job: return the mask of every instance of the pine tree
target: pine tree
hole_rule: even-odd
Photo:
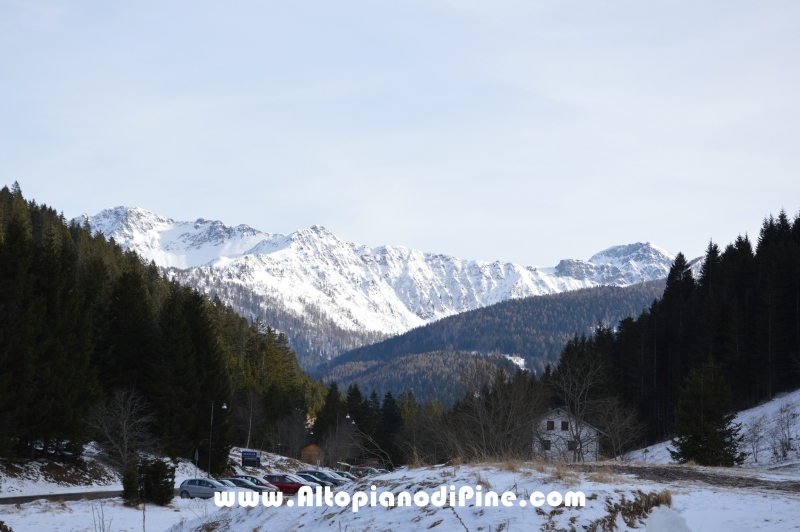
[[[335,429],[337,422],[342,422],[347,414],[347,404],[338,388],[337,382],[330,382],[324,404],[317,416],[314,423],[313,430],[314,433],[313,438],[315,442],[320,442],[329,430]]]
[[[742,464],[747,454],[739,451],[742,438],[739,434],[740,425],[733,423],[735,415],[731,413],[732,399],[730,388],[723,378],[719,365],[712,358],[703,365],[690,371],[686,379],[686,383],[676,414],[676,437],[672,442],[676,449],[670,451],[672,458],[682,463],[692,460],[701,465],[729,467]]]
[[[157,423],[160,437],[164,445],[164,451],[171,456],[191,456],[202,437],[198,439],[195,431],[200,413],[206,410],[200,408],[200,382],[196,379],[195,359],[190,330],[185,318],[183,306],[183,289],[174,284],[161,309],[158,320],[160,341],[156,356],[146,369],[149,378],[141,383],[143,390],[150,403],[158,406]]]
[[[387,453],[393,464],[399,464],[402,458],[400,452],[395,443],[396,436],[402,428],[403,419],[401,414],[400,407],[391,392],[387,392],[384,397],[380,412],[380,416],[375,436],[375,441],[385,453]]]
[[[155,358],[155,318],[148,291],[140,266],[127,266],[115,282],[99,324],[99,335],[96,351],[96,363],[100,371],[100,379],[107,391],[116,388],[132,388],[141,383],[150,361]]]
[[[35,401],[36,390],[33,386],[36,377],[37,355],[37,339],[41,334],[41,316],[45,309],[44,299],[38,294],[34,271],[35,252],[31,234],[31,224],[27,209],[15,183],[15,191],[9,200],[8,211],[5,215],[4,237],[0,241],[0,339],[0,430],[0,451],[7,452],[12,445],[17,444],[21,452],[23,447],[33,449],[32,439],[36,437],[37,428],[30,425],[26,415]]]

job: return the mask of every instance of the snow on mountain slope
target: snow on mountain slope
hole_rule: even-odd
[[[87,218],[93,228],[165,268],[174,268],[171,273],[181,281],[231,300],[231,294],[247,292],[283,304],[288,311],[300,317],[313,311],[344,331],[396,334],[440,318],[513,298],[548,294],[602,285],[623,286],[666,277],[674,256],[649,242],[612,247],[597,254],[588,261],[563,259],[556,267],[544,268],[497,261],[490,263],[419,251],[401,246],[370,247],[344,241],[323,227],[315,226],[286,235],[265,233],[244,225],[229,227],[218,221],[178,222],[138,208],[116,207]]]
[[[204,264],[218,257],[240,255],[263,240],[283,236],[264,233],[245,225],[234,227],[227,227],[222,222],[200,219],[194,222],[178,222],[138,208],[117,207],[112,209],[107,209],[91,217],[87,217],[93,230],[104,233],[108,238],[112,237],[125,248],[133,249],[146,258],[163,267],[187,268]]]

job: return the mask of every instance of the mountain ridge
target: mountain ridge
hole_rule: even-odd
[[[180,222],[139,208],[117,207],[79,218],[127,249],[131,249],[165,269],[174,279],[219,297],[253,319],[265,315],[264,305],[281,305],[287,316],[313,315],[316,322],[338,332],[336,336],[352,334],[357,344],[400,333],[442,318],[503,301],[603,285],[624,286],[666,277],[675,256],[648,242],[610,247],[592,256],[607,260],[606,264],[567,258],[554,267],[525,266],[509,262],[467,260],[442,254],[424,252],[407,247],[386,245],[374,247],[344,241],[319,224],[287,234],[264,232],[244,224],[230,227],[222,222],[200,218],[193,222]],[[324,335],[309,341],[300,355],[323,360],[333,358],[344,349],[356,347]],[[253,304],[238,303],[234,295],[248,292]],[[272,325],[284,329],[279,322]]]

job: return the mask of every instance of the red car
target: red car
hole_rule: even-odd
[[[296,494],[301,487],[307,486],[311,485],[295,475],[287,474],[271,474],[269,475],[264,475],[263,479],[269,483],[277,487],[281,492],[289,494]]]

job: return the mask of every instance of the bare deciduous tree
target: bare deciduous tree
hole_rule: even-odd
[[[586,423],[595,413],[599,412],[606,399],[601,396],[600,391],[605,381],[605,369],[602,360],[596,356],[562,356],[556,370],[553,374],[550,381],[553,393],[561,402],[576,422],[569,424],[570,440],[575,443],[572,459],[576,461],[584,461],[584,445],[588,433]]]
[[[769,424],[766,415],[762,415],[744,425],[743,429],[743,442],[749,450],[754,462],[758,462],[759,453],[763,448],[767,433]]]
[[[795,405],[790,403],[784,403],[776,413],[772,421],[772,429],[769,435],[774,458],[778,461],[782,461],[787,459],[791,450],[793,450],[793,446],[792,442],[794,441],[798,415],[795,409]]]
[[[489,375],[481,367],[465,375],[466,391],[462,399],[443,418],[439,429],[440,439],[451,457],[460,457],[467,460],[489,460],[494,459],[529,458],[532,449],[534,420],[546,410],[549,394],[539,381],[523,372],[517,372],[513,376],[500,369]]]
[[[255,389],[248,389],[240,394],[240,399],[236,404],[237,408],[234,415],[236,427],[241,431],[245,437],[245,447],[249,449],[251,439],[262,431],[264,422],[264,408],[262,396]]]
[[[624,405],[617,397],[611,397],[599,402],[596,410],[590,418],[605,434],[609,450],[615,459],[623,459],[625,454],[629,450],[631,445],[641,439],[645,432],[645,425],[639,421],[636,408]]]
[[[349,420],[342,419],[342,422],[338,428],[334,427],[330,428],[320,441],[320,446],[323,451],[326,463],[328,467],[335,468],[337,462],[344,461],[357,455],[360,450],[361,440],[360,433]]]
[[[293,458],[299,458],[300,451],[307,442],[308,438],[308,420],[305,412],[299,409],[295,409],[291,414],[282,419],[273,426],[268,428],[264,433],[264,440],[262,444],[262,448],[270,448],[274,451]]]
[[[140,394],[134,390],[118,390],[107,400],[98,404],[89,411],[87,418],[87,423],[94,432],[100,447],[114,466],[121,471],[127,470],[129,466],[137,461],[139,451],[155,448],[155,440],[150,430],[155,416],[148,412],[148,406]]]

